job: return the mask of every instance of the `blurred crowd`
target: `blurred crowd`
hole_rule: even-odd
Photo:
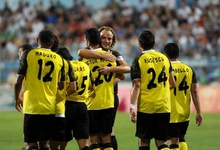
[[[175,42],[179,45],[181,52],[181,56],[194,57],[200,57],[204,56],[209,57],[217,57],[219,52],[218,47],[220,47],[220,4],[218,0],[211,1],[205,5],[200,5],[197,0],[195,0],[190,4],[183,0],[179,2],[179,6],[174,2],[178,0],[171,0],[163,1],[159,4],[152,0],[148,0],[148,4],[145,0],[137,0],[136,5],[130,5],[128,0],[109,0],[105,7],[96,9],[86,4],[86,2],[82,0],[73,0],[71,4],[67,7],[63,5],[61,0],[51,0],[49,6],[46,7],[43,0],[39,0],[39,2],[33,5],[28,2],[20,1],[18,7],[14,10],[11,9],[6,0],[3,8],[0,11],[0,40],[1,60],[9,60],[13,61],[18,59],[18,47],[24,43],[28,43],[36,47],[35,39],[40,31],[45,28],[52,30],[59,38],[61,46],[67,47],[76,60],[78,58],[77,53],[78,49],[85,47],[84,36],[85,29],[92,27],[110,26],[115,30],[117,37],[117,42],[114,49],[118,50],[128,62],[140,53],[138,46],[138,42],[137,38],[141,31],[148,29],[154,33],[156,38],[156,44],[154,48],[158,51],[162,51],[164,46],[168,42]]]

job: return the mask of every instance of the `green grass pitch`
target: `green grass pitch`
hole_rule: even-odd
[[[220,145],[219,138],[220,140],[220,114],[216,114],[208,113],[203,114],[203,123],[199,128],[195,123],[195,113],[191,114],[191,119],[190,123],[186,137],[186,140],[188,144],[189,150],[215,150],[219,149]],[[23,126],[23,114],[16,111],[0,111],[0,150],[20,150],[24,144],[23,143],[22,124]],[[125,113],[119,112],[116,119],[115,126],[115,131],[118,142],[119,150],[133,150],[138,149],[137,143],[137,139],[138,138],[134,137],[135,131],[135,124],[131,123],[129,119],[129,114]],[[75,139],[68,144],[67,150],[78,150],[77,144]],[[157,150],[154,145],[154,141],[152,139],[151,144],[151,150]]]

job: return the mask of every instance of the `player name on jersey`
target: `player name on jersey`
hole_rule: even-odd
[[[176,68],[172,70],[174,71],[172,72],[176,73],[180,73],[189,72],[189,68]]]
[[[144,59],[144,62],[147,63],[156,63],[164,61],[164,58],[162,57],[154,57],[156,58],[152,57],[154,58],[148,58]]]
[[[77,72],[81,72],[85,71],[85,67],[83,66],[76,66],[78,67],[74,66],[74,71]]]
[[[99,62],[105,62],[107,60],[101,59],[90,59],[84,62],[88,65],[91,64],[101,63]]]
[[[50,54],[42,52],[35,52],[35,56],[39,56],[43,57],[41,56],[46,57],[56,59],[56,55],[55,54],[51,54],[50,52]]]

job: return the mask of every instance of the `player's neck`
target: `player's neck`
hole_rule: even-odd
[[[178,59],[176,58],[172,59],[169,60],[171,61],[178,61]]]
[[[89,46],[90,49],[96,49],[100,48],[100,45],[92,45],[94,46]]]

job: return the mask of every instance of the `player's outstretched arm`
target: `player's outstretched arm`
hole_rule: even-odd
[[[102,59],[113,62],[116,61],[116,57],[115,56],[108,52],[104,53],[99,53],[91,50],[85,49],[81,49],[78,51],[78,55],[84,58],[91,59]]]

